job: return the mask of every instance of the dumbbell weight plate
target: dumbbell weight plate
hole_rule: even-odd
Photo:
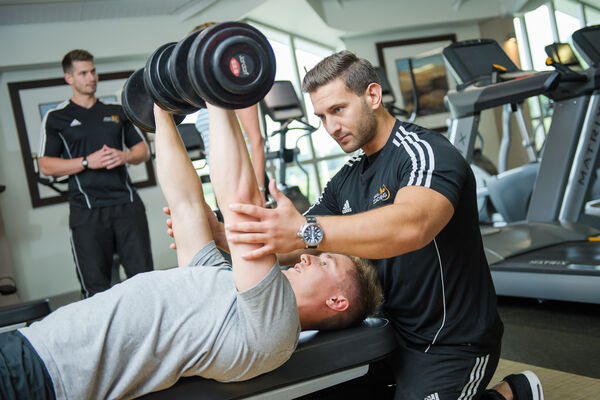
[[[175,46],[169,58],[167,69],[174,87],[179,96],[188,103],[201,108],[205,108],[206,106],[205,102],[193,88],[190,84],[188,76],[188,54],[190,47],[195,39],[203,30],[198,30],[191,33],[179,42]]]
[[[164,55],[166,52],[171,53],[176,43],[169,43],[159,47],[147,60],[143,77],[145,86],[157,105],[162,108],[175,114],[182,115],[188,114],[196,112],[199,108],[179,99],[175,91],[170,92],[166,82],[169,78],[166,68],[168,58]]]
[[[168,63],[170,59],[172,53],[177,43],[173,42],[168,46],[166,46],[164,50],[158,54],[156,60],[158,67],[158,74],[157,78],[160,85],[165,91],[165,93],[169,98],[178,102],[186,102],[180,95],[175,88],[171,79],[171,77],[168,71]]]
[[[188,58],[188,70],[190,81],[193,87],[207,102],[226,108],[244,108],[255,104],[267,94],[272,86],[275,75],[275,59],[273,51],[268,41],[260,31],[247,24],[236,22],[225,22],[209,28],[196,38],[191,46]]]
[[[153,132],[156,130],[153,110],[154,104],[153,100],[144,84],[143,77],[143,69],[137,69],[126,81],[122,91],[122,105],[125,113],[131,122],[143,131],[148,132]],[[185,115],[173,115],[176,124],[180,124],[184,119]]]

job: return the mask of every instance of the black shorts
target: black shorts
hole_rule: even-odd
[[[55,395],[52,381],[43,362],[29,342],[21,333],[16,331],[0,334],[0,398],[4,400],[15,400],[19,399],[38,400],[55,399]]]
[[[487,354],[475,355],[468,354],[460,355],[441,350],[425,352],[421,349],[408,346],[403,343],[399,343],[399,347],[390,358],[384,360],[395,376],[396,386],[395,399],[412,400],[455,400],[459,399],[464,400],[478,399],[486,389],[496,369],[500,355],[500,345],[494,350]]]

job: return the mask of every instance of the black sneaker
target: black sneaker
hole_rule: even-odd
[[[532,371],[525,371],[520,373],[509,375],[502,380],[509,384],[515,400],[542,400],[544,399],[542,387],[540,380]]]

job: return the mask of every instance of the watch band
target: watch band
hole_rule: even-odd
[[[82,162],[81,163],[84,168],[84,169],[88,169],[88,163],[87,156],[83,156]]]

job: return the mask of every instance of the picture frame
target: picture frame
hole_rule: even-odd
[[[44,177],[39,170],[38,159],[38,149],[40,144],[41,124],[45,113],[72,96],[72,90],[62,77],[38,80],[14,82],[7,83],[21,150],[22,159],[26,175],[32,206],[35,208],[59,203],[67,201],[67,180]],[[120,102],[120,92],[127,78],[131,75],[134,71],[121,71],[111,73],[99,74],[96,97],[100,99]],[[152,160],[138,165],[128,165],[128,171],[134,185],[138,188],[148,187],[156,185],[156,180]],[[41,179],[52,183],[54,188],[41,183]]]
[[[455,88],[455,84],[447,71],[441,54],[444,47],[456,42],[456,34],[441,35],[382,42],[376,43],[376,47],[379,65],[384,70],[396,102],[395,106],[411,112],[413,108],[412,82],[410,78],[409,67],[413,70],[418,93],[418,106],[416,118],[414,123],[436,131],[445,132],[447,128],[446,120],[451,116],[442,102],[447,90]]]

